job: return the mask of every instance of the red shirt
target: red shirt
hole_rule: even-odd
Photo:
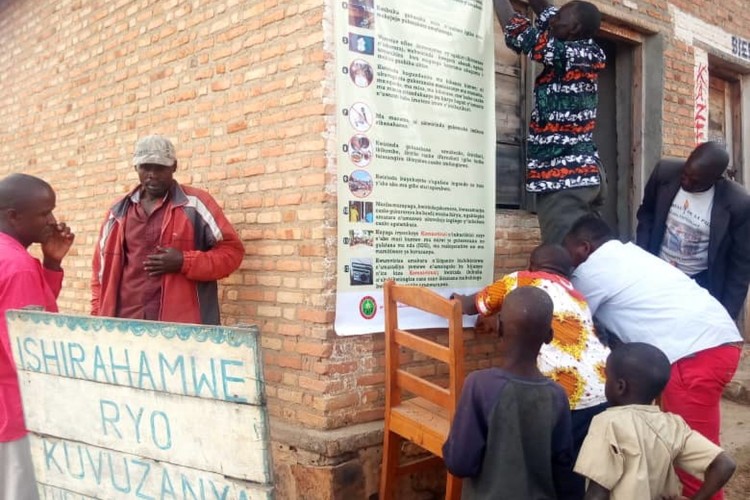
[[[18,241],[4,233],[0,233],[0,442],[7,442],[21,439],[26,433],[17,373],[12,353],[5,316],[5,312],[10,309],[18,309],[28,306],[42,306],[47,312],[58,312],[56,301],[62,286],[63,273],[45,269]]]
[[[121,318],[155,320],[159,319],[162,285],[162,276],[149,276],[143,267],[147,257],[157,252],[160,240],[161,228],[167,205],[166,201],[167,197],[158,202],[151,214],[147,214],[140,202],[140,195],[137,191],[131,198],[132,202],[129,207],[124,221],[124,263],[121,282],[117,317]]]

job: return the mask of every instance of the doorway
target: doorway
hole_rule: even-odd
[[[622,240],[629,240],[631,229],[631,196],[633,181],[632,137],[633,109],[632,105],[634,45],[602,37],[595,40],[605,52],[607,59],[606,68],[599,74],[599,99],[596,128],[593,135],[607,178],[607,191],[602,215]]]
[[[730,156],[730,160],[726,175],[730,178],[746,186],[743,169],[742,155],[743,149],[742,122],[743,118],[741,110],[742,102],[742,86],[740,82],[741,76],[722,66],[720,62],[714,62],[710,56],[709,61],[709,106],[708,129],[708,140],[719,142],[725,146]]]

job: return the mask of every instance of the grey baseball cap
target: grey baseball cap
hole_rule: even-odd
[[[175,148],[171,141],[165,137],[160,135],[151,135],[140,138],[135,147],[133,158],[133,165],[136,166],[144,164],[157,164],[167,166],[173,166],[176,162]]]

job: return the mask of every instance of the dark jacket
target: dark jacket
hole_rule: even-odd
[[[175,182],[171,190],[168,207],[162,225],[160,245],[164,247],[173,247],[183,252],[184,262],[180,273],[164,274],[162,278],[162,296],[159,315],[159,321],[201,324],[220,324],[219,304],[216,281],[229,275],[239,267],[244,255],[244,248],[237,234],[214,199],[205,191],[187,186],[182,186]],[[136,189],[120,200],[111,208],[102,227],[93,257],[92,294],[92,316],[116,316],[124,256],[124,220]]]
[[[731,316],[736,319],[741,311],[747,294],[750,277],[750,195],[742,186],[728,179],[721,179],[716,183],[711,219],[708,255],[708,291],[723,304]],[[666,228],[666,221],[671,204],[680,187],[680,178],[684,160],[664,159],[657,164],[645,188],[643,202],[637,213],[637,244],[658,257]]]

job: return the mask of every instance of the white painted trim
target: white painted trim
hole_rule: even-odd
[[[741,90],[741,128],[742,150],[742,162],[743,176],[742,174],[743,183],[746,187],[750,186],[750,75],[743,75],[740,80]]]
[[[736,166],[733,152],[734,150],[734,143],[733,108],[735,104],[732,100],[732,87],[730,82],[726,83],[724,95],[724,117],[725,137],[726,147],[730,157],[729,168],[733,168]]]
[[[732,54],[732,34],[699,18],[684,12],[678,8],[670,4],[669,9],[672,19],[675,37],[689,45],[694,46],[696,41],[708,46],[729,56],[734,60],[738,59]]]

